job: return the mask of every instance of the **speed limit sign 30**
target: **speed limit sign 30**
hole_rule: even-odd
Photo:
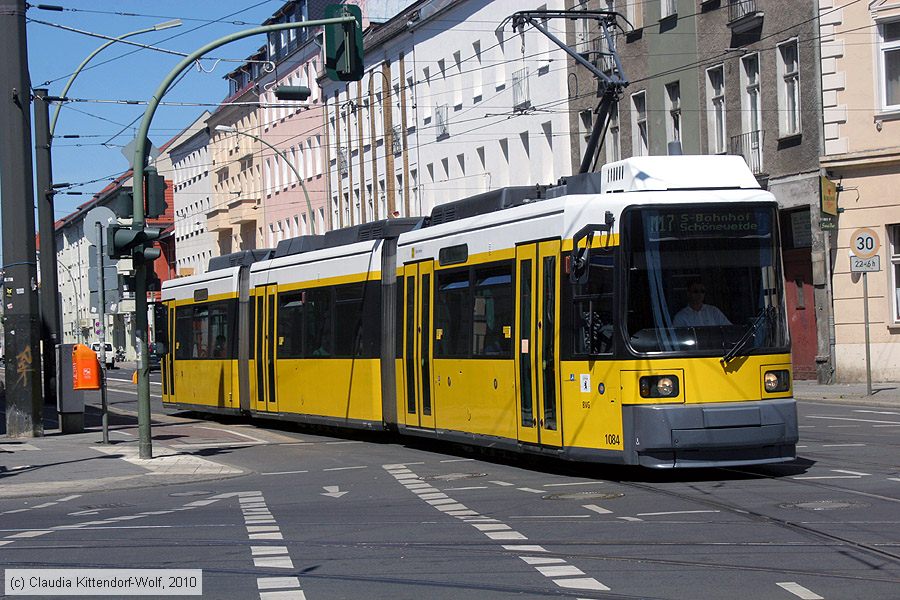
[[[854,256],[863,259],[873,258],[880,251],[880,242],[877,234],[872,228],[864,227],[854,231],[851,237],[850,249]]]

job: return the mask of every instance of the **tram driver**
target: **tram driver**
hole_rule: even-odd
[[[688,305],[678,312],[673,319],[673,327],[680,327],[728,326],[732,324],[720,309],[704,302],[706,290],[705,284],[698,280],[690,282]]]

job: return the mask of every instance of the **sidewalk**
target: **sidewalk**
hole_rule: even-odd
[[[870,406],[900,408],[900,383],[890,382],[872,382],[872,395],[867,396],[866,383],[840,383],[828,385],[819,384],[814,380],[794,380],[794,397],[799,401],[808,401],[831,402],[845,404],[860,404]]]
[[[212,453],[227,454],[233,449],[226,447],[215,452],[205,448],[202,457],[184,447],[192,440],[210,439],[209,428],[198,429],[196,420],[155,415],[152,424],[153,446],[153,459],[139,459],[137,424],[133,416],[110,412],[109,421],[109,444],[103,445],[99,412],[89,405],[85,415],[85,434],[61,434],[55,422],[56,415],[53,407],[45,407],[45,436],[37,438],[8,438],[0,431],[0,499],[57,495],[64,496],[111,489],[125,489],[223,479],[243,475],[243,470],[204,458]],[[0,417],[5,424],[5,416],[0,412]]]

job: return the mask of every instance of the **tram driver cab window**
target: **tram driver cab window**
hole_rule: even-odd
[[[572,290],[572,324],[568,329],[573,333],[573,349],[575,355],[589,355],[606,354],[613,351],[613,309],[614,255],[612,249],[592,250],[588,281],[584,284],[566,285]]]

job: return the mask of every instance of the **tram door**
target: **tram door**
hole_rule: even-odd
[[[275,348],[277,341],[275,336],[276,326],[276,285],[265,285],[256,288],[255,305],[256,322],[255,327],[255,352],[254,356],[255,368],[255,384],[256,392],[252,397],[251,406],[258,411],[277,412],[275,361]]]
[[[559,379],[558,332],[559,310],[558,292],[560,267],[560,242],[556,240],[517,246],[517,266],[516,351],[515,356],[518,414],[518,441],[559,448],[562,444],[561,413],[559,405]]]
[[[162,358],[162,369],[163,396],[169,401],[176,401],[174,386],[174,360],[176,347],[175,326],[175,303],[173,300],[168,306],[167,334],[168,344],[167,351]]]
[[[431,318],[432,310],[433,262],[425,262],[404,266],[404,342],[403,357],[406,406],[404,412],[406,425],[412,427],[434,428],[432,376],[432,325]]]

